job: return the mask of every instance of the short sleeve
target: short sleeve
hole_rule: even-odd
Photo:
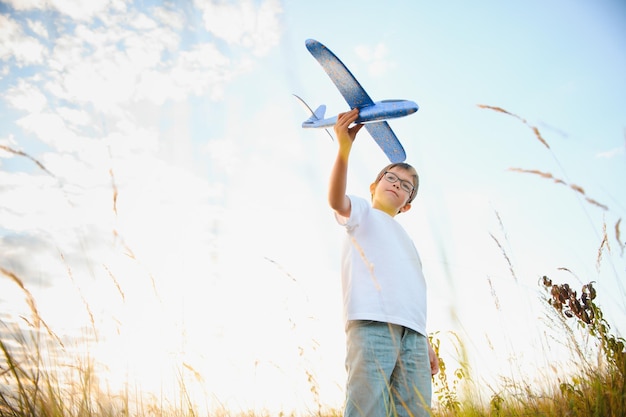
[[[365,199],[358,197],[347,195],[351,202],[351,208],[349,217],[345,217],[340,215],[335,212],[335,218],[338,224],[345,227],[350,230],[358,226],[369,208],[369,203]]]

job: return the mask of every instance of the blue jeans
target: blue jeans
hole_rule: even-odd
[[[347,341],[346,369],[348,374],[344,417],[377,417],[398,416],[425,417],[429,415],[432,391],[430,366],[427,341],[426,337],[412,330],[402,326],[379,322],[358,320],[349,322],[346,332]]]

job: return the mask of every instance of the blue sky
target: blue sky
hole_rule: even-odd
[[[157,389],[181,363],[196,369],[201,377],[194,386],[199,396],[211,393],[233,407],[297,407],[312,403],[306,372],[316,375],[324,403],[340,405],[343,393],[343,342],[338,256],[342,234],[326,205],[326,184],[336,145],[325,132],[300,129],[307,114],[291,94],[298,94],[313,107],[326,103],[328,115],[347,110],[344,100],[303,45],[307,37],[321,41],[343,60],[374,100],[404,97],[420,104],[418,113],[390,122],[422,180],[414,208],[400,218],[419,248],[429,286],[429,331],[462,336],[477,376],[492,382],[515,368],[556,360],[528,353],[546,354],[538,280],[543,274],[577,286],[596,280],[606,316],[621,335],[625,316],[623,234],[618,241],[614,227],[626,210],[626,132],[626,7],[620,1],[432,2],[413,1],[377,2],[210,1],[168,2],[95,1],[83,4],[61,1],[0,2],[0,267],[20,277],[36,300],[40,314],[57,333],[75,341],[78,352],[86,328],[102,337],[94,349],[103,363],[102,378],[134,380],[146,390]],[[384,155],[363,132],[352,154],[348,191],[365,196],[373,176],[386,162]],[[20,289],[4,276],[0,280],[2,321],[22,323],[16,317],[30,314]],[[562,184],[511,168],[548,173],[584,190],[585,196]],[[295,393],[273,398],[265,389],[269,382],[277,391]],[[525,120],[484,108],[480,104],[502,108]],[[598,263],[604,227],[609,241]],[[233,386],[215,375],[238,375]],[[531,127],[537,127],[550,148],[539,142]],[[449,343],[443,353],[454,359],[454,348]],[[47,173],[19,151],[45,165]],[[607,210],[584,200],[591,197]]]

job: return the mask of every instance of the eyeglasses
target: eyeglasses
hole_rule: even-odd
[[[415,189],[412,183],[408,181],[400,179],[397,175],[392,172],[386,170],[383,174],[383,178],[390,183],[395,183],[399,181],[400,181],[400,187],[406,192],[410,195],[414,192]]]

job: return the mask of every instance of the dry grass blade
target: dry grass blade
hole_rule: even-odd
[[[584,189],[582,187],[575,184],[570,184],[563,180],[555,177],[551,174],[537,170],[532,170],[520,168],[509,168],[510,171],[518,172],[523,173],[527,173],[540,176],[540,177],[553,180],[556,184],[562,184],[566,186],[580,194],[585,198],[585,200],[591,204],[601,208],[608,211],[609,207],[587,196]]]
[[[113,210],[116,216],[117,216],[118,212],[117,213],[117,208],[118,190],[116,185],[115,178],[112,167],[109,171],[109,172],[111,179],[112,186],[113,192]]]
[[[598,249],[598,253],[596,261],[596,268],[599,272],[602,259],[602,254],[604,249],[606,248],[606,249],[610,254],[610,247],[606,229],[606,224],[604,221],[603,226],[603,231],[602,240]]]
[[[491,237],[496,243],[500,250],[501,250],[502,254],[507,262],[510,271],[515,281],[517,282],[518,280],[514,270],[513,265],[505,249],[501,244],[497,238],[491,233],[488,233]]]
[[[351,241],[354,246],[367,267],[371,275],[371,277],[377,291],[380,291],[381,288],[379,283],[374,272],[374,265],[370,262],[365,253],[363,249],[355,238],[351,236]]]
[[[10,372],[17,385],[17,390],[20,395],[16,395],[19,405],[16,410],[11,404],[15,402],[5,396],[4,393],[0,392],[0,397],[2,406],[0,409],[1,415],[15,415],[19,416],[21,411],[26,411],[25,408],[28,407],[28,411],[32,412],[28,398],[23,395],[26,391],[25,386],[29,381],[22,381],[23,371],[19,364],[15,362],[13,357],[7,345],[0,338],[0,349],[7,363],[8,368],[5,373]],[[11,414],[8,413],[10,409]]]
[[[116,287],[121,297],[124,302],[126,301],[124,292],[123,291],[119,283],[112,272],[110,270],[107,266],[103,264],[103,267],[106,271]]]
[[[59,250],[59,254],[62,260],[66,267],[68,275],[72,283],[76,288],[88,314],[90,318],[90,322],[94,331],[94,335],[98,338],[98,333],[97,328],[95,322],[94,315],[89,304],[74,279],[74,275],[70,266],[67,262],[65,257],[63,253]]]
[[[26,301],[31,311],[33,318],[34,327],[39,329],[40,325],[41,319],[38,313],[33,295],[30,292],[25,286],[22,280],[15,274],[7,270],[0,266],[0,272],[6,276],[14,282],[23,291],[26,296]]]
[[[499,112],[516,118],[526,125],[532,130],[539,141],[548,149],[550,149],[550,147],[546,140],[542,136],[539,130],[536,126],[531,125],[527,120],[523,118],[500,107],[479,104],[478,107],[483,109],[487,109]]]
[[[504,225],[501,217],[498,211],[494,211],[501,231],[503,233],[505,240],[509,240],[508,239]]]
[[[32,161],[40,168],[45,172],[51,176],[56,178],[54,174],[47,169],[42,163],[28,154],[22,151],[14,149],[5,145],[0,144],[0,149],[1,149],[7,152],[30,159]]]
[[[33,317],[33,322],[32,324],[35,329],[39,329],[42,325],[46,330],[50,336],[57,340],[60,345],[64,347],[63,343],[57,335],[51,330],[47,324],[41,317],[36,306],[35,300],[32,294],[25,286],[23,282],[17,275],[10,271],[0,266],[0,273],[6,276],[19,286],[26,296],[26,301]]]
[[[621,253],[620,253],[623,257],[625,246],[624,242],[621,241],[621,235],[620,230],[621,218],[616,222],[615,227],[615,237],[617,242],[620,247]]]
[[[504,247],[496,237],[493,233],[488,233],[494,241],[495,241],[507,262],[510,271],[512,275],[517,283],[517,277],[512,263],[510,258],[507,253]],[[503,235],[505,243],[509,244],[508,243],[508,239],[502,219],[498,211],[495,209],[495,214],[501,231]]]
[[[268,257],[264,257],[264,259],[273,264],[282,272],[289,278],[294,282],[297,282],[294,276],[283,268],[279,263],[272,259]]]
[[[200,372],[199,372],[189,364],[185,362],[182,363],[182,364],[184,368],[191,372],[194,376],[195,379],[199,382],[203,382],[204,380]]]
[[[488,277],[487,279],[490,289],[491,294],[495,304],[496,309],[499,311],[501,311],[501,307],[500,302],[492,282],[491,278]]]

